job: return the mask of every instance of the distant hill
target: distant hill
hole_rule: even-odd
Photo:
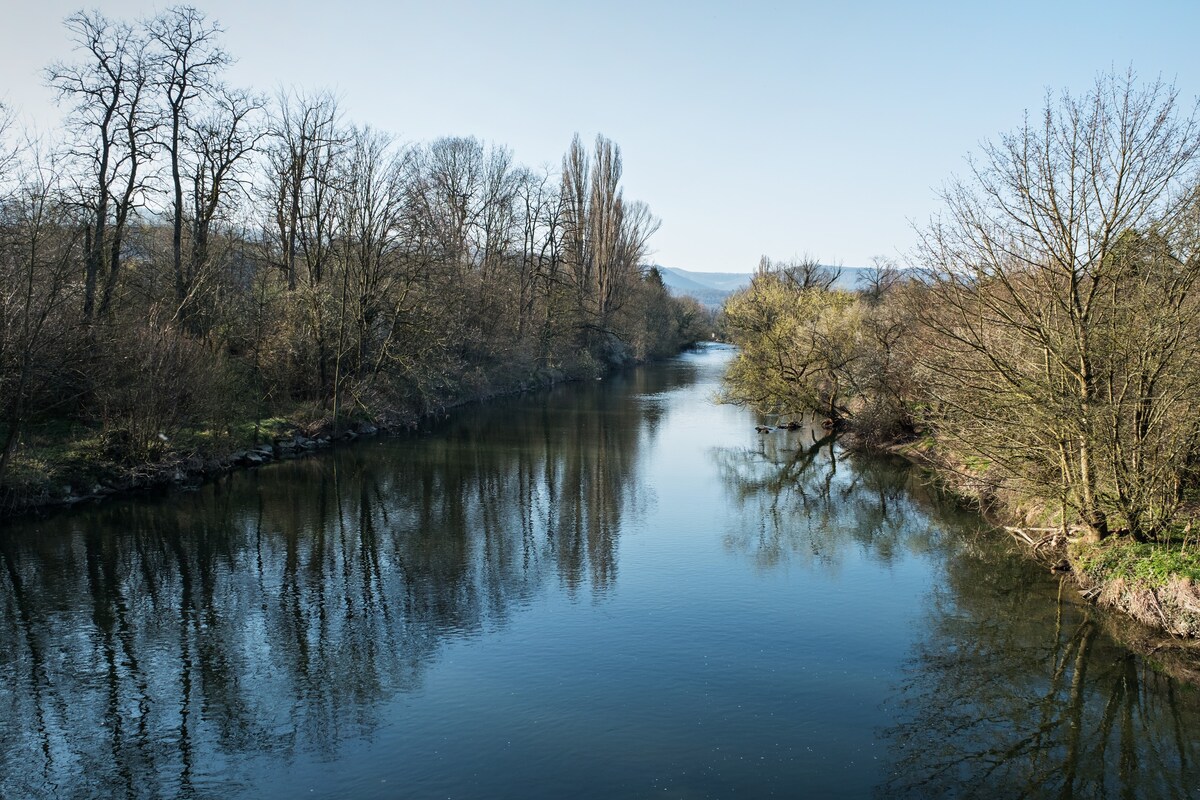
[[[711,273],[690,271],[672,267],[657,266],[664,284],[671,293],[677,296],[691,296],[704,305],[713,308],[720,308],[728,296],[739,289],[748,286],[752,277],[752,273]]]
[[[691,271],[678,268],[656,265],[669,292],[677,296],[690,296],[709,308],[720,308],[728,296],[749,285],[754,273],[716,273]],[[841,272],[835,284],[836,288],[851,291],[858,289],[870,268],[861,267],[840,267]]]

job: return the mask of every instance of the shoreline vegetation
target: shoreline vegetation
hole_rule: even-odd
[[[646,204],[623,196],[621,148],[599,134],[589,146],[576,134],[557,169],[524,167],[506,147],[463,135],[412,143],[346,118],[328,91],[280,90],[273,97],[228,83],[221,28],[193,6],[175,6],[133,22],[80,11],[64,22],[75,56],[44,70],[65,114],[61,127],[38,138],[17,129],[15,110],[0,106],[0,515],[250,465],[384,427],[405,429],[456,404],[576,378],[593,378],[626,364],[658,358],[710,335],[712,314],[691,299],[671,297],[656,269],[644,267],[658,222]]]
[[[283,460],[297,458],[359,439],[410,433],[450,416],[458,408],[548,389],[564,383],[600,379],[604,375],[545,372],[513,385],[493,387],[485,392],[448,399],[434,410],[392,409],[373,412],[361,409],[352,417],[337,421],[317,407],[297,407],[289,414],[229,426],[222,433],[196,428],[178,431],[176,446],[166,442],[156,460],[132,463],[110,459],[104,454],[104,433],[99,427],[65,426],[56,421],[27,432],[21,454],[21,464],[45,465],[40,469],[26,469],[23,482],[10,483],[0,509],[0,520],[41,513],[156,489],[193,489],[222,475]],[[635,361],[613,366],[603,374],[633,366]]]
[[[1199,561],[1190,555],[1194,540],[1189,534],[1153,542],[1138,542],[1131,537],[1114,536],[1097,543],[1085,540],[1077,529],[1038,525],[1045,520],[1031,509],[998,501],[995,493],[981,492],[977,476],[963,481],[961,472],[945,468],[945,460],[930,451],[929,441],[910,438],[881,445],[875,442],[866,447],[855,441],[852,429],[846,436],[848,446],[870,452],[885,452],[902,458],[920,468],[931,482],[964,504],[977,510],[992,526],[1010,536],[1027,556],[1071,584],[1081,601],[1116,612],[1102,617],[1103,625],[1114,638],[1153,662],[1157,669],[1200,686],[1200,609],[1196,589],[1196,572]]]
[[[1102,75],[1085,97],[1049,96],[1042,111],[989,145],[942,191],[944,210],[921,231],[921,245],[907,268],[880,258],[856,292],[835,289],[836,271],[810,258],[778,263],[764,257],[751,286],[728,300],[717,326],[741,350],[728,375],[724,398],[784,418],[815,413],[856,448],[896,452],[928,468],[940,483],[980,508],[1050,566],[1073,574],[1083,597],[1173,636],[1193,658],[1200,631],[1200,249],[1200,124],[1196,108],[1181,103],[1174,86],[1141,83],[1130,73]]]

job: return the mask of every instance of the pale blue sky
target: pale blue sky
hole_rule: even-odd
[[[1200,92],[1199,1],[1129,2],[666,2],[618,0],[591,4],[537,0],[505,2],[317,2],[313,0],[196,0],[195,4],[224,25],[226,46],[238,59],[231,81],[266,91],[280,85],[335,89],[349,118],[418,142],[442,135],[470,135],[509,146],[522,164],[557,164],[576,130],[589,140],[600,131],[623,147],[626,195],[646,201],[663,222],[651,245],[662,264],[703,271],[749,271],[762,253],[781,258],[804,253],[851,266],[866,265],[874,254],[902,257],[914,244],[911,221],[925,221],[939,207],[935,191],[982,141],[1019,125],[1025,110],[1039,109],[1047,88],[1083,92],[1099,72],[1131,66],[1142,76],[1175,82],[1188,107]],[[39,77],[45,63],[71,55],[60,21],[81,5],[63,0],[9,0],[0,31],[0,95],[45,129],[59,118]],[[109,0],[93,4],[112,17],[136,18],[168,5],[137,0]]]

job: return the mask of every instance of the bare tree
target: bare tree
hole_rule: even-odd
[[[562,196],[563,251],[565,259],[572,270],[580,307],[585,306],[585,295],[592,282],[594,258],[588,224],[589,204],[589,185],[591,178],[591,160],[578,134],[576,133],[563,159],[561,172]]]
[[[10,108],[3,103],[0,103],[0,198],[6,197],[8,192],[16,188],[17,176],[17,169],[19,165],[21,149],[13,134],[15,115]]]
[[[290,290],[294,291],[298,285],[300,258],[304,259],[307,280],[320,283],[328,254],[328,216],[330,212],[334,163],[345,142],[336,100],[333,95],[325,92],[310,95],[281,93],[276,100],[266,151],[265,201],[271,213],[270,231],[275,240],[278,262]]]
[[[563,160],[562,181],[564,254],[573,272],[585,328],[610,335],[612,315],[620,309],[625,291],[641,278],[640,263],[645,254],[648,239],[657,230],[659,223],[642,203],[625,203],[620,183],[622,167],[621,149],[610,140],[598,135],[590,158],[577,134]]]
[[[202,11],[190,6],[174,6],[149,21],[147,27],[150,39],[156,46],[153,80],[163,94],[168,132],[164,145],[168,153],[172,195],[172,258],[177,302],[183,306],[190,289],[191,277],[185,270],[183,251],[184,218],[186,207],[184,197],[185,155],[183,151],[185,135],[194,106],[212,92],[218,71],[231,60],[218,44],[221,27],[208,21]]]
[[[486,284],[497,277],[497,269],[512,255],[517,237],[517,209],[516,205],[517,175],[513,167],[511,151],[504,147],[491,146],[486,156],[484,170],[476,249],[482,281]]]
[[[143,201],[151,145],[159,121],[148,98],[149,77],[145,41],[128,23],[111,21],[98,12],[78,12],[67,19],[65,24],[84,60],[77,63],[57,63],[46,70],[47,82],[72,109],[66,125],[75,138],[69,149],[79,166],[80,202],[88,217],[85,223],[85,285],[83,309],[85,319],[106,315],[119,276],[124,238],[132,210]],[[96,295],[99,281],[103,281],[98,307]]]
[[[62,307],[70,296],[71,275],[80,258],[80,233],[62,190],[58,167],[34,146],[29,149],[31,160],[13,189],[0,198],[0,399],[4,433],[0,443],[0,482],[1,486],[32,401],[46,400],[45,375],[54,373],[54,339],[63,334]]]
[[[129,465],[167,453],[171,430],[208,428],[217,437],[237,436],[231,421],[313,400],[342,417],[345,402],[379,411],[429,412],[459,400],[575,375],[594,375],[610,364],[668,351],[694,315],[643,270],[649,240],[658,224],[646,205],[623,198],[621,150],[601,135],[586,151],[576,136],[564,177],[515,165],[511,150],[470,137],[449,137],[402,148],[389,136],[345,124],[332,94],[281,91],[269,112],[257,95],[228,88],[222,73],[232,60],[221,45],[222,29],[196,7],[178,4],[134,24],[83,11],[66,20],[76,59],[49,67],[44,75],[66,113],[66,143],[28,169],[3,133],[11,117],[0,105],[0,417],[1,473],[8,466],[29,409],[70,402],[72,418],[100,426],[105,460]]]
[[[188,120],[190,158],[185,166],[190,211],[187,215],[190,249],[186,262],[175,272],[178,307],[177,316],[194,324],[197,310],[193,308],[197,296],[215,277],[213,268],[217,260],[212,253],[214,229],[222,220],[229,221],[239,199],[250,196],[246,172],[250,159],[265,134],[257,118],[263,107],[263,100],[249,93],[224,87],[215,87],[207,111]],[[178,295],[180,286],[185,291],[182,299]]]
[[[484,206],[482,197],[487,171],[484,145],[473,137],[444,137],[433,141],[417,154],[415,180],[409,185],[413,191],[410,200],[422,228],[422,237],[432,249],[431,254],[453,272],[455,279],[461,280],[472,270],[475,253],[471,236],[478,225]]]
[[[266,146],[267,174],[263,183],[271,219],[268,226],[275,244],[274,258],[284,273],[293,302],[288,310],[297,340],[292,352],[307,392],[328,401],[331,381],[333,346],[329,318],[333,312],[326,282],[333,276],[338,250],[337,239],[341,223],[343,163],[349,135],[342,123],[336,100],[331,94],[293,95],[279,94],[270,136]]]
[[[1136,319],[1125,311],[1138,275],[1155,274],[1160,289],[1200,267],[1196,259],[1152,258],[1133,269],[1121,252],[1123,237],[1153,229],[1169,230],[1192,201],[1200,134],[1194,109],[1181,115],[1175,88],[1156,82],[1142,86],[1130,74],[1102,76],[1084,97],[1048,97],[1042,113],[985,148],[966,180],[956,180],[944,191],[945,213],[925,231],[921,250],[935,299],[923,313],[931,344],[917,353],[934,391],[933,421],[954,446],[984,461],[999,481],[1058,503],[1078,516],[1096,537],[1107,536],[1114,511],[1132,528],[1141,526],[1141,512],[1113,500],[1118,463],[1130,457],[1121,427],[1112,427],[1116,400],[1154,405],[1150,418],[1184,412],[1190,392],[1161,392],[1148,383],[1135,390],[1125,383],[1140,380],[1112,360],[1118,347],[1159,376],[1185,368],[1191,345],[1153,356],[1144,349],[1160,347],[1160,325],[1173,330],[1191,313],[1190,276],[1166,294],[1165,304]]]
[[[559,242],[558,221],[562,195],[552,184],[549,169],[538,172],[525,168],[517,171],[515,178],[515,192],[521,231],[521,263],[517,278],[518,292],[517,326],[518,336],[523,337],[533,320],[533,312],[540,293],[544,297],[558,277],[557,273],[560,261],[558,246]]]
[[[623,166],[619,147],[604,137],[597,135],[592,164],[590,193],[586,225],[593,261],[590,270],[593,282],[587,288],[592,297],[597,323],[601,329],[607,328],[608,318],[617,300],[621,268],[624,264],[621,259],[620,246],[625,211],[620,183]]]
[[[869,303],[876,306],[883,302],[894,290],[904,282],[905,273],[893,259],[881,256],[874,256],[872,260],[872,267],[867,270],[860,284],[859,290]]]
[[[773,261],[765,255],[760,258],[758,273],[776,273],[781,280],[799,292],[812,289],[824,291],[830,290],[836,283],[841,274],[841,267],[822,265],[816,257],[806,254],[801,257],[783,261]]]
[[[397,146],[392,137],[365,127],[353,129],[343,178],[341,252],[341,280],[334,385],[334,416],[339,414],[344,378],[362,374],[377,375],[395,354],[393,347],[403,327],[403,317],[411,311],[419,274],[407,262],[402,240],[407,152]]]

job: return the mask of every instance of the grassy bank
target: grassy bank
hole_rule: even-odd
[[[333,441],[331,420],[308,408],[298,407],[286,415],[260,420],[244,420],[215,427],[197,423],[183,427],[136,455],[130,452],[123,438],[94,424],[56,420],[29,426],[14,456],[0,498],[0,516],[11,516],[45,508],[68,505],[157,486],[194,483],[241,466],[251,466],[308,449],[325,446]],[[340,438],[348,438],[374,426],[367,419],[347,420]]]
[[[1154,542],[1138,542],[1126,537],[1111,537],[1097,544],[1075,539],[1067,547],[1067,557],[1084,595],[1102,605],[1118,609],[1146,625],[1161,629],[1174,636],[1194,638],[1200,636],[1200,543],[1197,535],[1190,527]]]

